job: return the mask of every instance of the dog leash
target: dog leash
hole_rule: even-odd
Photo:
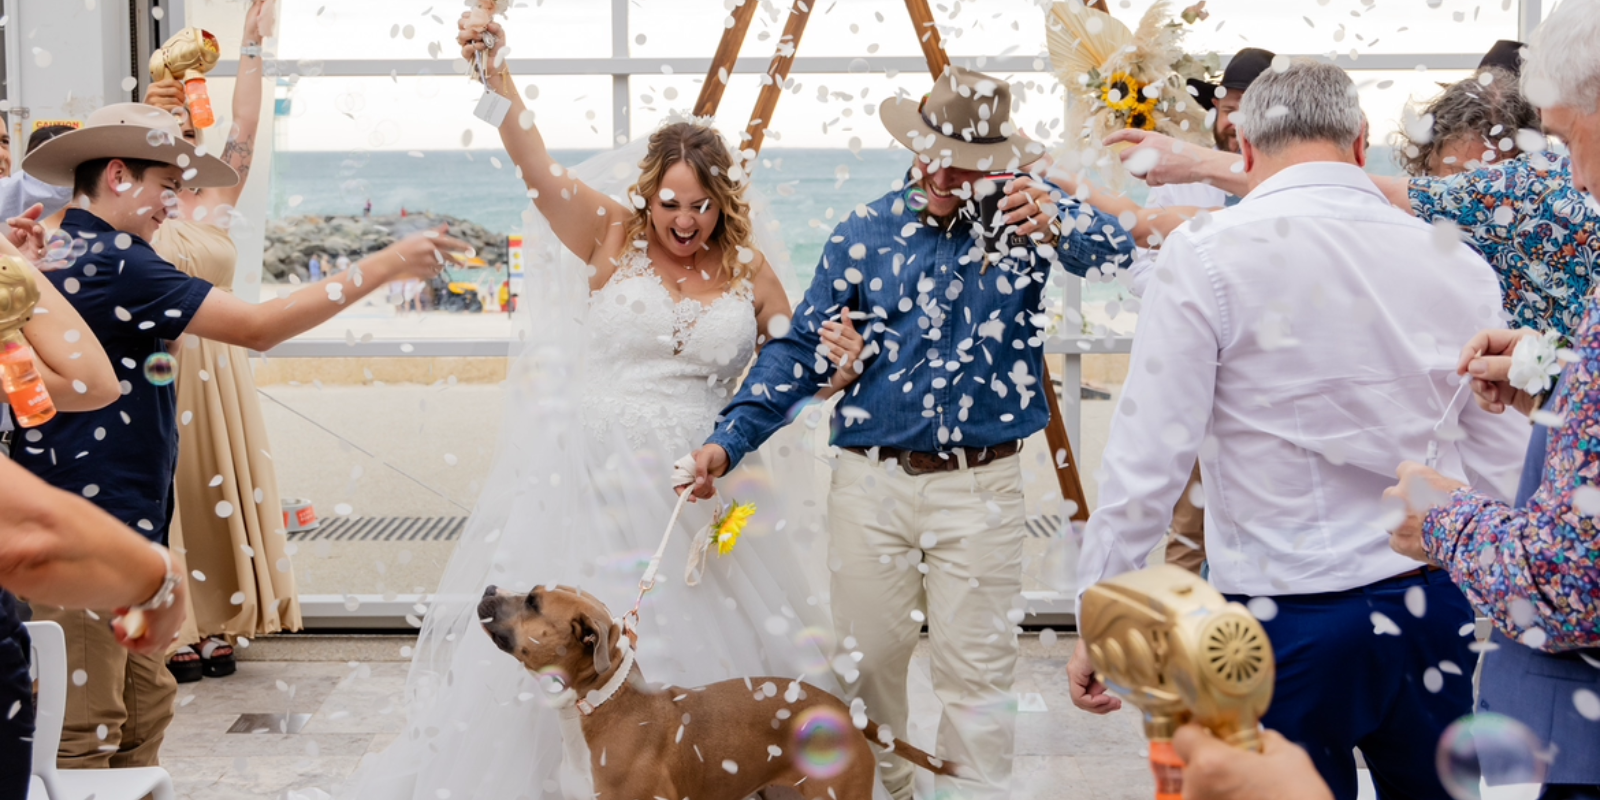
[[[639,584],[639,590],[633,608],[622,617],[622,625],[625,635],[636,645],[640,612],[645,595],[655,587],[659,568],[684,507],[691,497],[691,492],[687,491],[680,493],[659,545],[648,564]],[[694,482],[695,465],[692,456],[685,456],[675,463],[673,473],[674,487],[687,486]],[[693,559],[691,558],[691,571],[693,568]]]

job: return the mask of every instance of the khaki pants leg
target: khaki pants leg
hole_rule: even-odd
[[[1013,457],[971,470],[926,476],[919,500],[918,531],[935,535],[937,542],[923,542],[929,569],[926,579],[933,687],[943,706],[936,750],[939,757],[963,766],[969,776],[957,779],[940,776],[935,781],[937,796],[1000,800],[1010,797],[1016,716],[1013,686],[1019,646],[1011,616],[1021,595],[1022,560],[1026,521],[1020,459]]]
[[[854,637],[856,649],[863,653],[858,681],[846,684],[846,692],[865,701],[867,714],[899,736],[906,734],[909,710],[907,683],[910,659],[922,627],[910,615],[924,606],[921,574],[915,568],[920,555],[911,523],[915,500],[914,481],[897,470],[887,471],[857,453],[841,452],[829,496],[830,562],[838,567],[831,575],[832,606],[837,638]],[[911,800],[913,775],[910,763],[886,752],[879,758],[884,785],[896,800]]]
[[[62,626],[66,640],[69,681],[58,766],[64,770],[158,765],[158,749],[175,711],[176,681],[166,669],[164,659],[133,655],[117,644],[109,628],[110,612],[97,612],[98,620],[83,611],[34,607],[35,619],[55,621]],[[81,686],[69,678],[81,671],[85,679]],[[105,726],[105,738],[99,737],[99,726]]]
[[[1204,510],[1191,502],[1191,492],[1198,492],[1202,484],[1198,462],[1194,467],[1188,484],[1174,508],[1166,552],[1166,563],[1174,564],[1198,576],[1206,560],[1204,536]]]

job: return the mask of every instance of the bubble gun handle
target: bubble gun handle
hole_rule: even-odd
[[[11,405],[18,425],[24,428],[38,427],[51,420],[57,413],[52,400],[34,363],[33,352],[30,347],[12,342],[4,345],[4,349],[0,356],[0,390],[4,391]]]

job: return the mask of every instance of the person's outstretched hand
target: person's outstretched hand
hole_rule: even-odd
[[[714,444],[706,444],[692,454],[695,467],[694,482],[677,486],[674,488],[679,494],[690,492],[694,500],[709,499],[715,495],[715,480],[727,472],[730,462],[727,452],[721,446]]]
[[[1172,138],[1163,134],[1137,129],[1123,129],[1114,132],[1104,140],[1106,145],[1123,144],[1133,145],[1121,151],[1120,157],[1131,173],[1145,181],[1149,186],[1202,182],[1206,176],[1200,166],[1211,159],[1232,157],[1230,155]]]
[[[1067,666],[1069,681],[1069,693],[1075,706],[1081,709],[1097,714],[1106,714],[1120,709],[1122,705],[1121,699],[1109,694],[1105,685],[1097,679],[1086,645],[1080,637],[1074,653]]]
[[[458,20],[458,43],[462,48],[461,57],[470,64],[474,63],[478,54],[485,52],[491,73],[496,67],[499,51],[505,46],[506,40],[504,30],[499,23],[492,22],[482,27],[468,25],[470,14],[464,12]],[[493,35],[494,47],[489,47],[485,39],[485,34]]]
[[[470,253],[473,249],[467,242],[446,235],[449,226],[442,225],[411,234],[388,246],[381,252],[397,259],[398,267],[394,274],[385,278],[392,280],[413,278],[427,280],[437,276],[444,268],[446,258]]]
[[[1184,800],[1332,800],[1333,795],[1304,750],[1270,729],[1262,732],[1262,751],[1258,753],[1237,749],[1216,738],[1201,726],[1191,723],[1180,728],[1173,741],[1175,751],[1184,762],[1183,793]]]
[[[46,235],[44,227],[38,221],[43,215],[43,205],[37,203],[17,217],[7,220],[8,228],[4,237],[29,261],[38,264],[46,253]]]
[[[1420,562],[1432,563],[1432,559],[1426,554],[1422,540],[1422,519],[1431,508],[1448,502],[1451,493],[1466,486],[1422,464],[1406,461],[1397,468],[1398,484],[1384,491],[1383,496],[1389,502],[1397,500],[1405,505],[1406,515],[1400,525],[1391,531],[1390,547],[1396,552]]]
[[[1472,378],[1472,390],[1479,407],[1491,413],[1503,413],[1509,406],[1528,416],[1537,405],[1537,398],[1512,386],[1509,379],[1512,354],[1522,339],[1539,334],[1531,329],[1492,329],[1479,332],[1461,351],[1457,373]]]

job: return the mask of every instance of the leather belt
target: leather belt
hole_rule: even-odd
[[[965,467],[970,468],[981,467],[1015,455],[1022,450],[1022,441],[1013,441],[986,448],[960,448],[935,453],[912,451],[891,447],[866,448],[856,447],[844,447],[848,451],[878,461],[895,461],[902,471],[911,476],[956,471],[964,467],[958,453],[965,455]]]
[[[1375,582],[1373,586],[1388,584],[1409,580],[1415,578],[1424,576],[1443,571],[1441,567],[1432,564],[1412,570]]]

